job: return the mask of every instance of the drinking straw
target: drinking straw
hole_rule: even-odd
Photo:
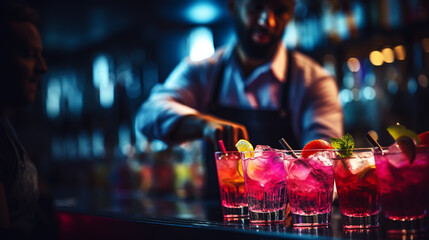
[[[226,153],[226,149],[224,144],[223,141],[224,140],[220,140],[219,139],[218,144],[220,148],[223,153]]]
[[[383,150],[380,144],[374,139],[370,133],[371,132],[368,132],[365,137],[366,137],[366,138],[374,147],[378,147],[381,150]]]
[[[298,157],[291,147],[289,145],[284,138],[281,138],[279,141],[279,142],[283,147],[284,149],[289,150],[291,151],[291,155],[295,158],[299,158]]]

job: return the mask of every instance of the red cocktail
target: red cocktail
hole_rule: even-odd
[[[376,174],[374,157],[372,149],[355,149],[352,156],[344,158],[338,157],[333,158],[333,166],[338,195],[340,210],[343,216],[343,224],[344,228],[366,228],[379,226],[379,215],[380,207],[379,198],[380,194],[377,176]]]
[[[429,146],[416,146],[415,150],[416,152],[415,158],[411,160],[407,155],[403,153],[396,142],[387,150],[382,151],[378,150],[375,152],[375,156],[378,178],[380,182],[381,198],[382,209],[388,219],[399,225],[397,231],[409,230],[414,231],[421,231],[427,228],[424,222],[427,217],[429,209]]]
[[[223,212],[224,217],[229,218],[248,217],[248,209],[247,198],[243,175],[240,153],[235,151],[228,152],[215,152],[217,170],[219,183],[221,200]]]

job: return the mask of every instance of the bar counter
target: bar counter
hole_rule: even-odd
[[[283,224],[259,225],[250,224],[248,219],[226,221],[223,217],[220,202],[211,200],[185,199],[180,199],[174,196],[157,196],[135,191],[105,191],[89,189],[56,189],[53,193],[57,214],[60,224],[60,239],[191,239],[214,239],[218,240],[231,239],[328,239],[429,239],[429,233],[406,235],[388,235],[383,229],[384,221],[380,228],[360,230],[343,230],[341,223],[341,216],[337,203],[333,205],[331,225],[327,227],[313,228],[293,228],[289,217]]]

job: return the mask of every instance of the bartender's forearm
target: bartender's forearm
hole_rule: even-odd
[[[205,116],[202,114],[200,114],[196,115],[188,115],[179,120],[174,128],[170,133],[168,138],[175,142],[183,142],[189,140],[197,139],[199,138],[203,138],[204,125],[205,126],[207,121]]]
[[[230,149],[235,149],[234,144],[240,139],[248,139],[248,134],[246,129],[243,125],[236,123],[210,115],[204,114],[198,114],[188,115],[179,120],[177,124],[169,136],[171,140],[178,142],[195,139],[198,138],[202,138],[211,143],[217,148],[217,142],[222,139],[228,151]]]

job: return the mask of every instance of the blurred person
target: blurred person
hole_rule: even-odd
[[[54,238],[53,232],[49,232],[49,227],[43,224],[49,222],[49,216],[44,212],[40,200],[37,170],[17,136],[10,120],[14,113],[35,101],[42,74],[47,71],[46,63],[42,55],[42,45],[40,36],[36,26],[38,15],[36,11],[24,5],[13,3],[2,2],[0,6],[0,223],[1,233],[4,238],[15,239],[50,239]]]
[[[332,137],[341,137],[343,133],[343,114],[338,98],[338,89],[335,79],[313,60],[299,52],[286,48],[282,41],[285,29],[292,18],[295,4],[293,0],[228,0],[228,7],[233,20],[236,32],[236,41],[216,51],[212,57],[201,61],[192,61],[185,59],[175,68],[163,84],[159,84],[154,87],[149,98],[143,103],[136,118],[137,127],[149,139],[159,139],[169,144],[179,143],[189,140],[203,138],[216,148],[218,140],[223,140],[228,150],[235,150],[234,144],[240,139],[249,139],[253,145],[260,144],[279,147],[278,140],[283,136],[294,149],[302,147],[312,139],[328,139]],[[212,196],[218,192],[214,157],[207,157],[206,165],[207,171],[207,194]],[[213,152],[209,152],[207,156],[213,156]]]

